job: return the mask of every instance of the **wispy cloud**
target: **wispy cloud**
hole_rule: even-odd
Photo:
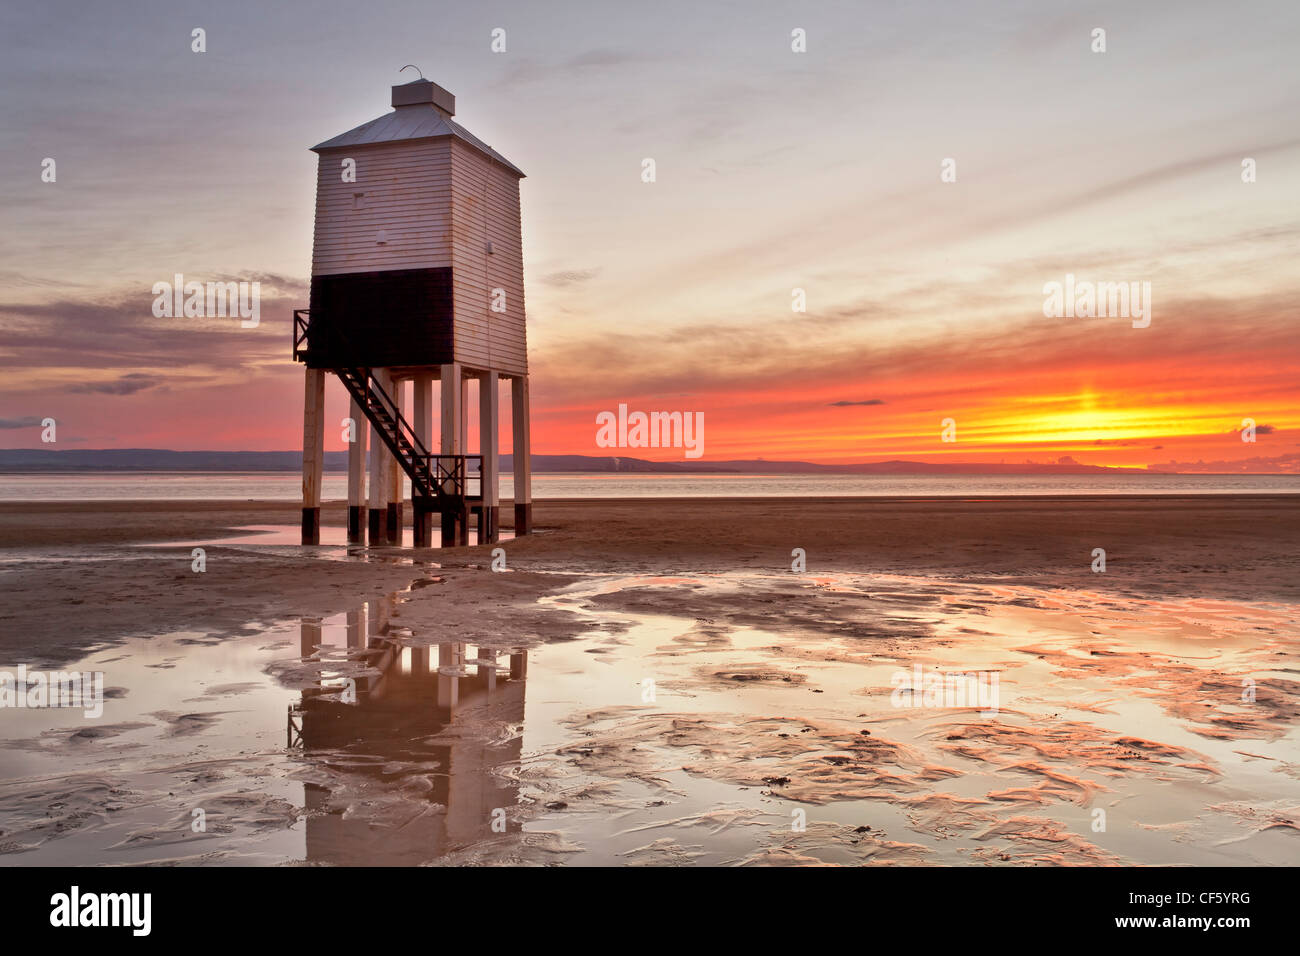
[[[540,277],[538,281],[543,284],[554,287],[565,287],[589,281],[599,275],[601,270],[597,268],[590,269],[557,271]]]
[[[256,329],[242,329],[238,318],[155,318],[152,313],[153,296],[148,287],[117,287],[86,298],[68,296],[46,301],[0,303],[0,368],[9,369],[8,386],[0,381],[0,391],[54,384],[66,391],[87,394],[127,395],[173,382],[190,382],[216,377],[234,378],[251,370],[290,363],[288,343],[292,309],[302,304],[308,291],[304,282],[272,274],[252,277],[262,283],[261,321]]]
[[[159,386],[165,380],[159,376],[142,373],[129,373],[114,381],[92,382],[82,383],[71,386],[70,391],[80,393],[115,395],[128,395]]]
[[[1172,460],[1162,464],[1152,464],[1147,467],[1153,471],[1187,473],[1276,473],[1295,474],[1300,473],[1300,453],[1291,453],[1282,455],[1267,457],[1254,457],[1243,459],[1222,459],[1210,461],[1199,460],[1194,462]]]

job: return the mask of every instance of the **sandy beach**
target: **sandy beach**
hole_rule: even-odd
[[[420,551],[261,543],[244,528],[294,526],[298,509],[278,503],[0,503],[0,664],[103,671],[107,700],[97,721],[64,710],[8,711],[0,789],[5,862],[653,863],[1200,863],[1242,865],[1293,863],[1300,838],[1297,654],[1300,650],[1300,512],[1293,497],[1264,495],[965,499],[675,499],[536,502],[536,534],[503,542],[505,572],[492,571],[491,547]],[[997,674],[997,706],[953,706],[901,684],[898,674]],[[198,806],[215,825],[197,835],[186,824]],[[345,510],[330,503],[323,523],[341,528]],[[359,703],[338,697],[349,679],[362,690]],[[192,547],[204,547],[206,570],[192,571]],[[1094,548],[1105,549],[1105,572],[1094,572]]]

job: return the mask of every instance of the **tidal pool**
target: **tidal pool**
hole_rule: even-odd
[[[538,614],[575,613],[585,624],[578,639],[543,643],[522,634],[510,645],[405,625],[407,602],[454,600],[442,571],[431,565],[412,586],[330,618],[291,620],[219,640],[200,631],[137,639],[86,656],[65,669],[103,673],[107,699],[97,720],[72,709],[13,709],[0,713],[0,861],[10,865],[103,864],[692,864],[784,863],[1288,865],[1300,851],[1297,632],[1294,607],[1266,603],[1150,600],[902,576],[737,574],[664,577],[589,574],[538,602]],[[917,673],[996,676],[996,706],[949,706],[913,684]]]

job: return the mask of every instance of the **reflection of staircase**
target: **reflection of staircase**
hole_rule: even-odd
[[[392,398],[373,376],[369,368],[343,366],[330,368],[339,378],[411,481],[413,506],[429,511],[458,511],[464,507],[466,492],[466,458],[479,456],[451,455],[432,455],[400,411]],[[309,310],[294,310],[294,360],[305,362],[309,361],[311,337],[324,334],[331,338],[330,349],[318,341],[322,353],[337,356],[354,354],[341,332],[327,325],[310,326]]]

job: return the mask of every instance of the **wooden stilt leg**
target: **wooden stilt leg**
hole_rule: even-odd
[[[304,421],[302,488],[303,493],[301,541],[305,545],[318,545],[320,540],[320,522],[321,486],[323,478],[324,430],[324,388],[325,370],[306,368],[305,373]]]
[[[360,543],[364,541],[364,528],[366,465],[366,455],[368,432],[368,421],[354,398],[350,404],[349,414],[352,422],[353,440],[348,449],[348,520],[347,539],[349,543]]]
[[[514,477],[514,505],[515,535],[519,536],[530,533],[532,521],[530,440],[528,382],[526,376],[511,378],[513,442],[512,454]]]

